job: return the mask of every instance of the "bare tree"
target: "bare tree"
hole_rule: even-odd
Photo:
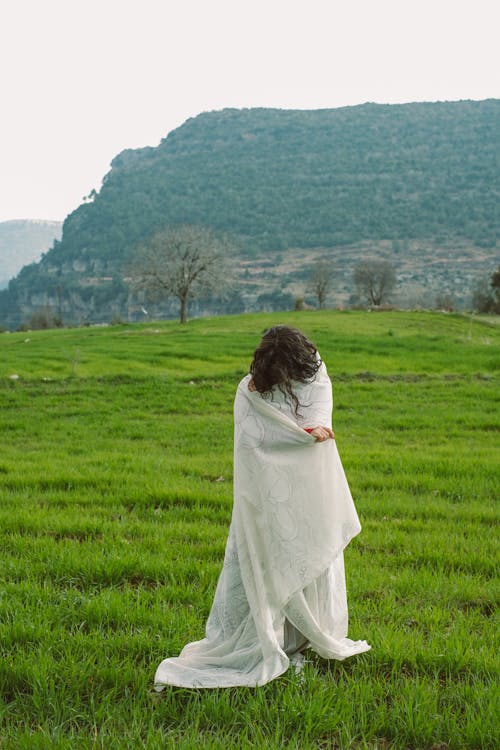
[[[490,284],[493,294],[494,303],[493,312],[500,314],[500,265],[493,273],[490,279]]]
[[[233,249],[229,238],[218,234],[208,228],[190,225],[184,225],[176,227],[160,230],[148,238],[139,248],[130,268],[134,289],[144,290],[149,298],[155,300],[175,296],[180,302],[180,322],[184,324],[187,320],[187,308],[188,300],[207,292],[214,292],[222,295],[229,285],[232,274],[229,259]]]
[[[500,313],[500,267],[489,277],[485,277],[478,280],[472,295],[472,305],[474,310],[483,313]]]
[[[318,260],[313,267],[309,280],[309,286],[312,292],[317,297],[319,308],[322,309],[326,301],[328,294],[331,290],[334,275],[332,265],[324,260]]]
[[[356,266],[354,272],[354,280],[359,296],[365,298],[370,305],[378,306],[387,300],[390,294],[396,285],[396,275],[392,264],[387,261],[370,258],[363,261]]]
[[[435,302],[435,308],[442,311],[447,312],[453,312],[456,306],[454,300],[452,296],[449,292],[441,292],[436,295]]]

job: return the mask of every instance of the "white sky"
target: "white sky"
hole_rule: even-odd
[[[326,108],[370,102],[397,102],[500,98],[499,0],[292,0],[10,0],[3,0],[0,8],[0,221],[21,218],[63,219],[92,188],[98,189],[113,157],[123,149],[157,144],[169,131],[203,111],[233,107]]]

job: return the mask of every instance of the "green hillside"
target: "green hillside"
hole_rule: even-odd
[[[341,750],[434,750],[444,748],[495,750],[500,746],[495,701],[497,609],[497,411],[500,328],[491,321],[436,313],[380,313],[328,311],[199,319],[184,327],[174,322],[0,334],[0,546],[3,554],[0,569],[0,733],[2,750],[174,749],[178,750],[234,748],[266,750],[334,748]],[[345,661],[324,661],[308,650],[304,671],[287,674],[260,689],[168,690],[158,696],[151,687],[158,662],[202,635],[223,561],[232,505],[233,397],[263,331],[277,321],[298,326],[317,343],[333,380],[335,437],[363,528],[345,551],[350,637],[367,639],[373,650]]]
[[[110,319],[117,312],[128,318],[134,303],[123,280],[123,266],[141,240],[156,229],[169,224],[189,223],[207,225],[231,234],[246,258],[272,258],[291,249],[344,248],[359,243],[391,241],[402,256],[416,239],[429,244],[431,255],[436,245],[451,243],[448,251],[451,258],[458,256],[457,247],[495,249],[500,226],[500,179],[497,156],[500,148],[500,100],[493,100],[391,105],[370,104],[327,110],[304,111],[264,109],[226,110],[201,114],[168,135],[158,146],[125,151],[115,157],[98,193],[93,192],[64,222],[62,237],[39,263],[25,268],[0,299],[0,322],[13,322],[37,307],[59,305],[72,321]]]
[[[205,223],[241,238],[246,248],[274,250],[292,247],[325,247],[368,239],[395,239],[453,235],[487,243],[496,241],[500,227],[498,152],[500,145],[500,100],[396,105],[368,104],[331,110],[295,111],[264,109],[230,110],[201,114],[168,135],[157,148],[124,151],[113,160],[111,168],[95,201],[81,206],[65,221],[63,241],[50,260],[92,257],[116,259],[157,226],[167,223]]]

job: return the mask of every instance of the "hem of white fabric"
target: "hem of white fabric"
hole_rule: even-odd
[[[258,688],[263,686],[285,674],[290,669],[290,659],[286,657],[287,663],[283,670],[273,674],[269,679],[257,681],[251,683],[247,682],[239,682],[235,681],[234,684],[230,679],[226,684],[212,685],[190,685],[173,682],[164,683],[158,682],[154,682],[154,690],[157,692],[161,692],[168,687],[174,687],[192,690],[207,690],[234,688]]]

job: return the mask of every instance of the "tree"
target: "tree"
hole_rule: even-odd
[[[365,298],[370,305],[379,306],[389,298],[390,294],[396,285],[396,276],[394,268],[388,261],[371,258],[364,260],[356,266],[354,272],[354,282],[358,292],[359,296]]]
[[[490,285],[492,289],[493,293],[494,302],[493,311],[500,314],[500,265],[493,273],[490,279]]]
[[[500,266],[490,277],[483,278],[478,281],[472,295],[472,305],[474,310],[481,313],[500,313]]]
[[[229,259],[233,249],[228,237],[216,233],[208,228],[190,225],[184,225],[160,230],[147,239],[139,248],[131,266],[130,271],[135,289],[144,291],[149,299],[158,300],[167,297],[176,297],[180,304],[180,323],[187,322],[187,308],[188,300],[206,293],[222,294],[229,288],[232,275]]]
[[[63,326],[61,319],[59,317],[54,315],[50,307],[44,307],[36,310],[32,313],[28,321],[23,325],[32,330],[36,330],[49,329]]]
[[[488,278],[483,278],[478,280],[472,294],[472,307],[474,311],[481,313],[487,313],[492,312],[494,303],[490,287]]]
[[[435,302],[435,308],[442,311],[447,312],[453,312],[456,306],[454,300],[452,296],[449,292],[441,292],[436,295]]]
[[[309,280],[309,285],[312,292],[316,297],[318,301],[319,308],[322,309],[326,301],[327,296],[331,289],[334,275],[332,266],[324,260],[318,260],[313,267]]]

